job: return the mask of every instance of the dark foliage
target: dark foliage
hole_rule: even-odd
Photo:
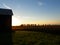
[[[54,34],[59,34],[60,36],[60,25],[23,25],[19,26],[13,26],[13,30],[16,31],[16,30],[21,31],[31,31],[44,32]]]

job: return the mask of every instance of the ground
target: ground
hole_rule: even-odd
[[[39,32],[27,31],[15,31],[15,33],[13,35],[13,41],[14,45],[60,45],[60,35],[48,34],[50,33]]]

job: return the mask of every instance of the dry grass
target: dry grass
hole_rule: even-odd
[[[60,35],[56,35],[47,33],[42,32],[38,32],[26,31],[15,31],[15,34],[13,34],[13,39],[14,45],[60,45]]]

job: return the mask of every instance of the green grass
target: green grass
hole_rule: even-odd
[[[13,35],[13,41],[14,45],[60,45],[60,36],[58,35],[51,34],[42,32],[38,32],[26,31],[15,31],[15,33]]]

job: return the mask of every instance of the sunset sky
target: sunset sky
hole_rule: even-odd
[[[17,23],[19,26],[20,24],[60,24],[60,0],[0,0],[0,8],[8,8],[13,10],[13,13],[14,13],[13,18],[12,17],[13,21],[12,21],[14,25],[14,22],[17,22],[15,24]],[[13,21],[15,21],[13,22]]]

